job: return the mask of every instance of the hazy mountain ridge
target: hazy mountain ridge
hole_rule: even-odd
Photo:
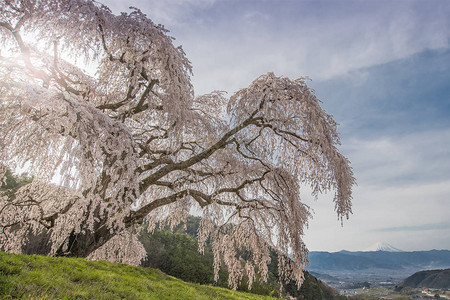
[[[376,268],[381,269],[393,269],[398,270],[405,269],[418,268],[418,270],[434,268],[450,268],[450,250],[431,250],[429,251],[397,252],[379,251],[360,251],[356,252],[344,251],[329,253],[331,252],[310,252],[309,257],[310,265],[308,269],[314,271],[341,270],[355,270],[372,269]]]
[[[397,285],[409,276],[417,272],[425,270],[442,269],[450,268],[450,250],[444,250],[416,251],[409,252],[363,251],[352,252],[343,250],[339,252],[310,252],[309,257],[310,264],[306,269],[331,286],[338,288],[346,288],[357,282],[369,282],[373,285]]]

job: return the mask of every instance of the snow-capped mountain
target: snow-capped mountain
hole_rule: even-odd
[[[343,250],[338,252],[322,252],[310,251],[309,258],[310,265],[306,268],[310,271],[322,274],[327,274],[341,279],[346,278],[352,278],[360,282],[362,278],[376,278],[381,279],[394,278],[397,280],[403,279],[418,271],[424,270],[443,269],[450,268],[450,250],[440,250],[418,251],[405,252],[389,245],[386,246],[382,244],[368,248],[369,251],[362,251],[352,252]]]
[[[382,242],[378,242],[376,243],[364,250],[362,251],[366,252],[375,251],[396,252],[405,252],[389,244]]]

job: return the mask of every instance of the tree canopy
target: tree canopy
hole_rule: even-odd
[[[351,190],[355,180],[349,162],[338,150],[339,140],[336,121],[320,107],[320,101],[308,87],[304,78],[293,80],[267,73],[230,97],[218,91],[195,97],[190,80],[192,68],[181,47],[175,47],[165,27],[155,24],[137,8],[117,16],[101,3],[90,0],[3,0],[0,4],[0,179],[5,179],[6,170],[26,169],[33,179],[29,184],[2,192],[0,200],[0,246],[5,251],[22,252],[30,237],[43,234],[49,246],[48,254],[77,256],[137,263],[145,256],[145,250],[136,238],[136,229],[144,220],[152,229],[157,223],[174,227],[194,212],[202,217],[198,235],[200,252],[208,239],[212,240],[216,277],[221,263],[228,267],[230,285],[235,287],[244,274],[253,279],[256,270],[266,277],[270,248],[290,256],[278,255],[279,275],[286,279],[295,278],[300,285],[308,253],[302,237],[311,214],[309,208],[300,200],[300,186],[310,186],[315,196],[324,191],[335,190],[335,210],[341,220],[351,215]],[[244,265],[239,257],[242,248],[252,255]]]

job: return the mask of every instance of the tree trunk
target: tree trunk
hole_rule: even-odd
[[[58,250],[56,254],[58,256],[79,257],[86,258],[93,252],[110,240],[114,236],[118,233],[116,232],[112,232],[103,222],[95,223],[93,232],[89,230],[84,230],[84,232],[76,234],[73,231],[68,238],[67,245],[62,245]]]
[[[56,254],[58,256],[79,257],[86,258],[93,252],[102,246],[120,232],[111,229],[107,226],[106,221],[109,217],[105,216],[94,224],[94,231],[86,229],[79,233],[72,232],[68,238],[67,245],[61,245]],[[128,228],[137,223],[142,223],[143,219],[139,217],[137,221],[136,216],[141,216],[133,214],[125,219],[125,228]]]

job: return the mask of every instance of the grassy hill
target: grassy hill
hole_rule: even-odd
[[[159,269],[168,274],[189,282],[193,282],[203,284],[214,284],[215,286],[228,287],[227,279],[228,275],[226,268],[222,267],[219,271],[219,278],[217,282],[214,281],[213,256],[211,245],[207,244],[203,255],[198,252],[198,244],[196,236],[200,220],[199,218],[189,217],[187,223],[181,225],[173,232],[169,230],[157,229],[150,233],[145,231],[141,233],[140,240],[144,246],[148,254],[147,260],[142,264],[145,266]],[[308,300],[336,300],[345,299],[335,290],[305,271],[305,280],[299,290],[295,282],[284,283],[282,296],[290,295],[297,299]],[[240,291],[248,292],[261,295],[280,296],[279,291],[277,257],[276,251],[271,251],[271,261],[268,267],[268,277],[266,282],[261,282],[257,274],[251,290],[248,290],[248,279],[245,275],[237,288]],[[252,254],[250,253],[243,253],[242,258]]]
[[[434,270],[420,271],[405,279],[401,285],[404,287],[423,288],[423,287],[441,289],[446,289],[450,288],[450,269],[445,269],[441,270]]]
[[[123,264],[111,263],[103,261],[89,261],[77,258],[58,258],[34,255],[17,255],[0,252],[0,298],[9,299],[154,299],[275,299],[271,297],[232,291],[227,289],[191,283],[187,283],[151,268],[135,267]]]
[[[199,222],[198,218],[191,217],[184,226],[180,226],[174,232],[157,228],[153,233],[143,232],[140,238],[149,255],[141,267],[136,268],[127,265],[87,261],[82,259],[54,258],[42,256],[15,255],[0,252],[0,299],[33,298],[44,299],[79,298],[92,299],[232,299],[274,299],[267,296],[280,297],[277,264],[278,260],[276,253],[272,250],[267,282],[260,282],[258,274],[250,292],[248,288],[248,279],[245,275],[237,290],[245,293],[229,291],[227,281],[228,273],[225,267],[219,270],[219,280],[215,283],[213,268],[213,253],[210,245],[208,244],[203,255],[198,252],[198,243],[196,238]],[[303,300],[333,300],[346,299],[336,291],[305,271],[305,280],[299,290],[294,282],[284,283],[282,296],[290,295]]]

